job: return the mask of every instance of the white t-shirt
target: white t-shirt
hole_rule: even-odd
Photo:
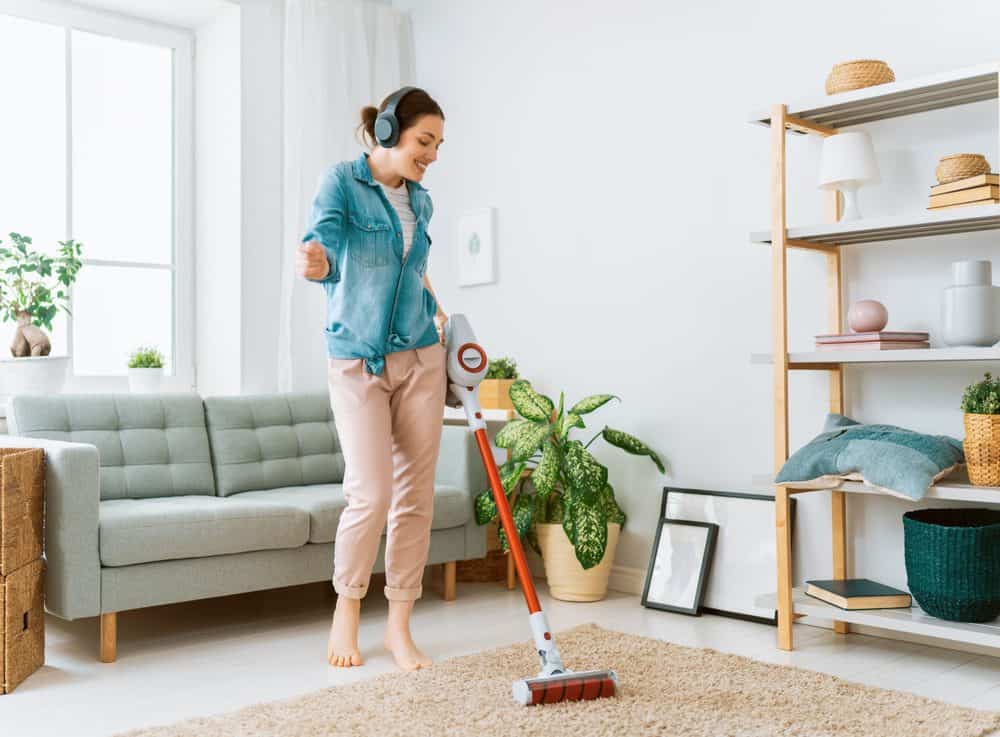
[[[380,182],[379,183],[396,211],[403,230],[404,245],[403,254],[405,258],[411,245],[416,225],[416,219],[411,207],[405,179],[399,188],[392,188]]]

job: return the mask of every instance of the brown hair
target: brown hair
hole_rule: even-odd
[[[407,129],[413,126],[419,118],[425,115],[435,115],[444,120],[445,116],[439,105],[425,90],[417,88],[411,91],[404,96],[396,106],[395,114],[400,124],[400,135]],[[388,95],[378,108],[369,105],[362,108],[360,113],[361,121],[356,130],[356,136],[360,133],[362,143],[372,150],[377,144],[374,131],[375,121],[379,114],[385,110],[387,102],[392,95]]]

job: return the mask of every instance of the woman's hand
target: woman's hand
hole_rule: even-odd
[[[444,346],[446,343],[446,333],[445,329],[448,318],[447,314],[442,311],[439,311],[434,318],[435,325],[439,333],[439,339]]]
[[[316,280],[324,279],[329,273],[330,265],[325,249],[319,242],[314,240],[300,245],[297,250],[296,259],[297,273],[304,278]]]

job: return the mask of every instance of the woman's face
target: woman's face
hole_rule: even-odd
[[[415,124],[403,131],[396,146],[388,150],[392,156],[393,166],[399,175],[412,181],[421,181],[427,168],[437,159],[437,150],[443,142],[443,119],[435,115],[424,115],[417,119]]]

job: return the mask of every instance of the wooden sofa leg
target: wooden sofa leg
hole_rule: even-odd
[[[116,612],[110,613],[102,613],[100,617],[100,661],[106,663],[111,663],[116,661],[116,654],[117,626]]]
[[[446,601],[454,601],[456,597],[456,584],[457,564],[456,560],[444,563],[444,575],[443,598]]]

